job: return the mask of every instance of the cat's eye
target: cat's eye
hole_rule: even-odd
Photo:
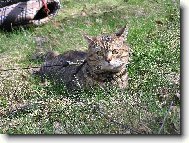
[[[112,54],[118,54],[118,50],[114,49],[112,52]]]
[[[96,53],[98,56],[102,56],[103,54],[103,52],[101,51],[97,51]]]

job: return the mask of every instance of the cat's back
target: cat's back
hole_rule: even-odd
[[[76,63],[82,61],[86,59],[87,53],[83,51],[69,51],[59,55],[50,53],[49,55],[50,55],[46,60],[42,67],[41,66],[39,73],[40,71],[41,76],[49,77],[54,80],[60,80],[67,81],[71,80],[71,75],[75,73],[79,65],[75,64],[68,65],[70,64],[67,63]]]
[[[87,53],[83,51],[69,51],[67,52],[63,53],[65,54],[58,55],[68,61],[71,61],[72,62],[85,59],[87,55]]]
[[[72,51],[68,51],[62,54],[58,54],[57,52],[51,51],[46,54],[45,62],[46,64],[50,64],[54,62],[60,63],[64,61],[65,62],[67,61],[72,62],[85,59],[87,55],[87,53],[83,51],[76,51],[70,50]]]

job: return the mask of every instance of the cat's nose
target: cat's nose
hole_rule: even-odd
[[[105,61],[109,63],[110,63],[110,62],[112,59],[112,54],[113,53],[109,52],[106,54]]]
[[[108,57],[106,57],[105,59],[106,63],[107,61],[109,64],[112,59],[112,57],[110,56]]]

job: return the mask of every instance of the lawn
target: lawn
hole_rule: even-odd
[[[181,104],[180,99],[180,9],[179,0],[76,0],[61,0],[62,6],[57,15],[53,20],[46,24],[38,27],[20,28],[10,32],[0,31],[0,133],[7,134],[181,134],[180,126],[180,108]],[[39,79],[32,75],[32,69],[24,70],[16,70],[1,71],[5,69],[18,68],[22,68],[30,66],[40,66],[43,62],[42,55],[50,50],[57,51],[60,53],[70,50],[87,50],[87,43],[83,38],[82,33],[87,33],[94,36],[100,35],[103,33],[111,33],[115,31],[127,24],[129,31],[127,42],[130,46],[132,50],[131,60],[128,66],[129,78],[129,88],[122,93],[117,89],[112,87],[109,92],[98,88],[91,91],[83,91],[78,95],[69,95],[63,85],[55,85],[49,82],[47,86],[42,85]]]

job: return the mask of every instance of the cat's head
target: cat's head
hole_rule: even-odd
[[[91,36],[84,35],[84,37],[88,42],[89,46],[88,51],[87,61],[89,65],[95,73],[110,72],[118,72],[125,68],[129,58],[129,48],[130,47],[126,46],[125,41],[127,37],[128,32],[125,26],[117,32],[109,35],[105,35],[94,37],[89,37]]]

